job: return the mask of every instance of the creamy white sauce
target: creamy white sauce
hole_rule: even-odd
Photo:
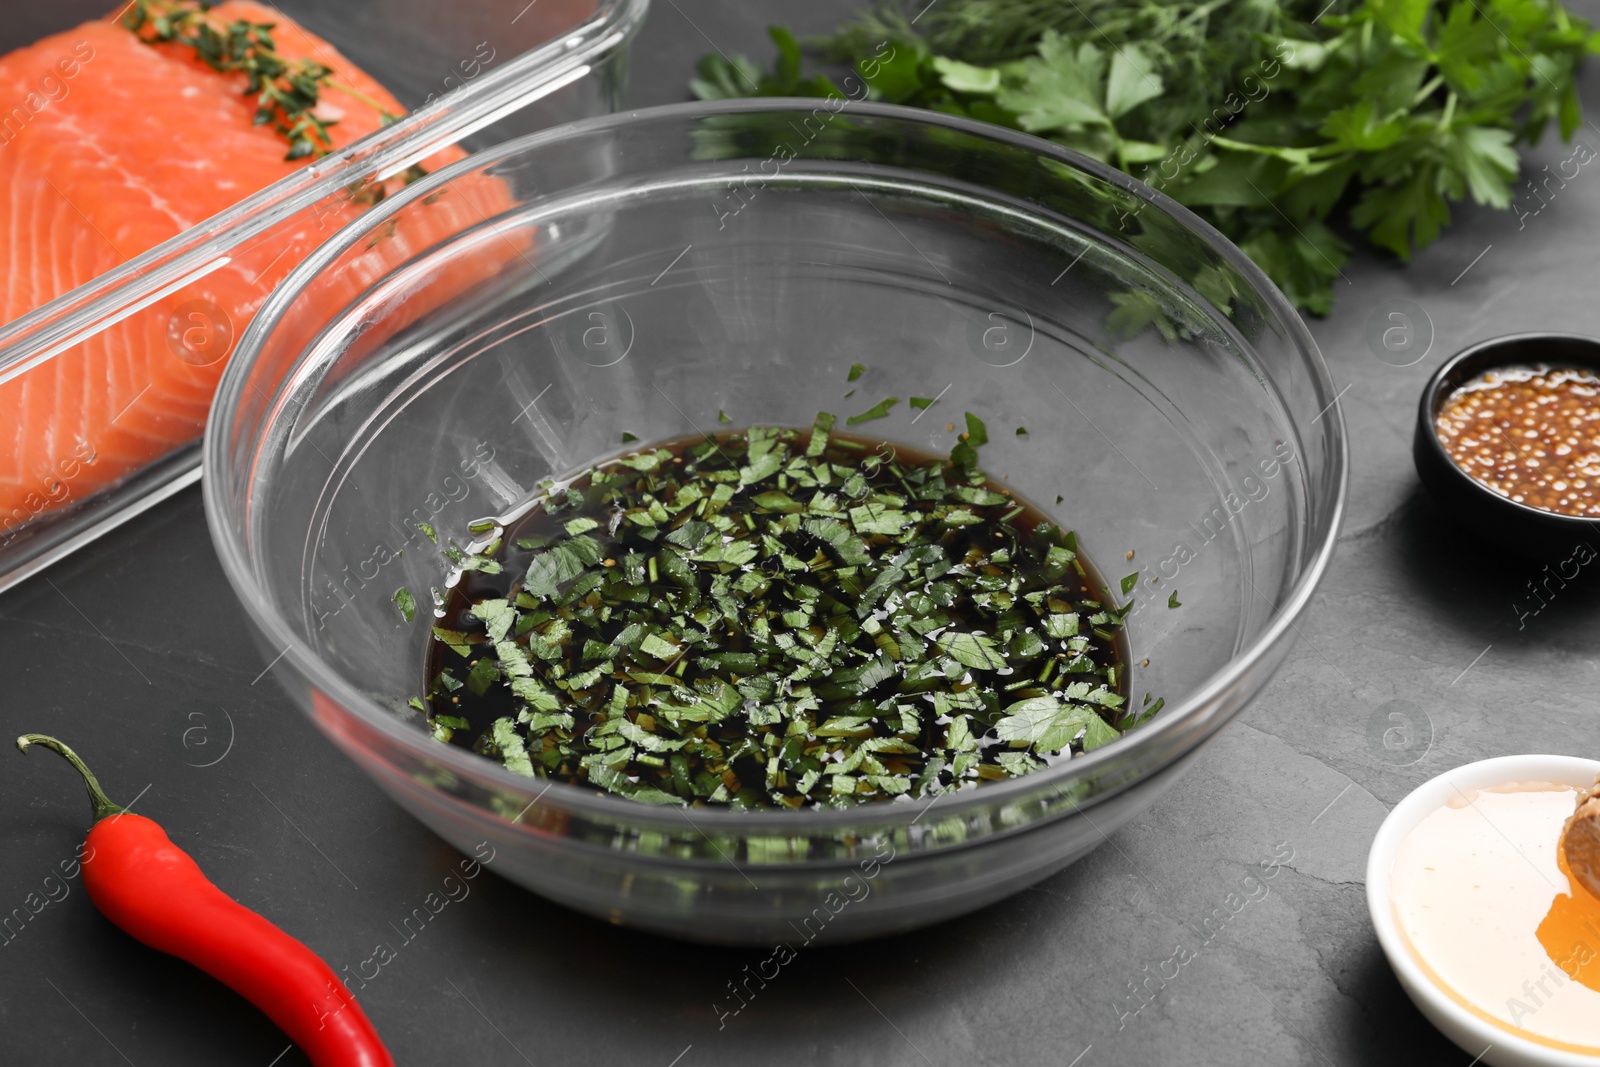
[[[1391,875],[1391,898],[1399,924],[1416,958],[1454,998],[1490,1021],[1544,1043],[1600,1047],[1600,993],[1569,977],[1547,952],[1537,933],[1557,896],[1573,892],[1558,863],[1558,842],[1564,821],[1574,810],[1575,789],[1555,783],[1527,782],[1467,792],[1423,819],[1397,848]],[[1600,924],[1584,927],[1588,947],[1600,954]]]

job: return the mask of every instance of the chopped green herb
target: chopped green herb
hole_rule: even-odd
[[[623,431],[621,438],[622,443],[631,443],[636,442],[641,439],[636,435],[628,431]]]
[[[1113,741],[1119,736],[1118,732],[1097,715],[1088,718],[1082,740],[1083,750],[1088,753]]]
[[[471,655],[471,639],[464,633],[435,626],[432,631],[435,638],[444,646],[464,657]]]
[[[853,382],[858,380],[866,370],[865,366],[855,362],[850,369],[847,378],[847,382]]]
[[[998,653],[994,642],[988,638],[967,633],[945,633],[936,644],[945,653],[966,666],[997,671],[1005,666],[1005,657]]]
[[[434,736],[498,760],[516,773],[557,778],[650,803],[771,807],[842,806],[900,796],[926,797],[1032,771],[1107,743],[1134,724],[1124,702],[1118,633],[1122,615],[1103,606],[1071,536],[988,479],[975,465],[986,427],[974,416],[948,459],[834,433],[834,417],[823,412],[809,430],[758,427],[685,441],[599,465],[560,487],[481,553],[454,552],[463,575],[434,631],[427,696]]]
[[[985,423],[970,412],[965,415],[967,430],[964,436],[969,447],[975,449],[987,443],[988,440]]]
[[[909,403],[912,408],[918,410],[925,410],[934,403],[936,398],[918,397],[911,397]]]
[[[1026,427],[1020,426],[1016,428],[1015,435],[1019,437],[1025,437],[1029,435]]]
[[[1090,708],[1080,705],[1064,703],[1052,697],[1034,697],[1014,703],[1005,709],[1006,714],[996,722],[996,732],[1001,740],[1025,743],[1040,755],[1055,754],[1081,737],[1091,721],[1100,721],[1098,715]]]
[[[1128,594],[1137,584],[1139,575],[1137,571],[1123,577],[1120,581],[1120,590],[1123,595]]]
[[[1178,599],[1178,595],[1176,590],[1174,590],[1170,593],[1167,604],[1169,608],[1177,608],[1182,606]]]
[[[722,424],[731,424],[734,420],[719,408],[718,415],[718,422]]]
[[[415,616],[416,604],[413,594],[404,586],[396,590],[391,599],[398,607],[407,624],[412,622]]]
[[[899,397],[888,397],[864,413],[848,417],[846,421],[849,426],[886,417],[891,409],[898,401]]]
[[[437,544],[437,534],[434,526],[428,523],[422,522],[416,523],[416,528],[426,536],[433,543]]]

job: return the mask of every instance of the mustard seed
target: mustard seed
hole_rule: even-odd
[[[1489,370],[1451,392],[1434,423],[1448,456],[1469,476],[1504,497],[1548,512],[1600,517],[1600,441],[1600,375],[1585,369],[1524,366]]]

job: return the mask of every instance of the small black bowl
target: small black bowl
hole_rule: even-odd
[[[1531,559],[1549,561],[1569,557],[1584,542],[1600,549],[1600,520],[1559,514],[1518,503],[1498,494],[1472,478],[1452,461],[1437,434],[1435,420],[1452,391],[1485,371],[1499,367],[1541,365],[1553,368],[1584,368],[1600,374],[1600,340],[1574,335],[1547,333],[1526,333],[1496,338],[1475,344],[1444,363],[1430,378],[1420,400],[1412,453],[1419,477],[1427,490],[1473,533],[1506,551]]]

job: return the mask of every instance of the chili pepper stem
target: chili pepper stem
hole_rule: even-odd
[[[84,779],[96,822],[108,817],[122,814],[125,809],[111,801],[106,795],[96,777],[77,754],[69,747],[54,737],[40,734],[26,734],[17,738],[16,744],[19,750],[25,752],[32,744],[40,744],[62,756],[77,769]]]

